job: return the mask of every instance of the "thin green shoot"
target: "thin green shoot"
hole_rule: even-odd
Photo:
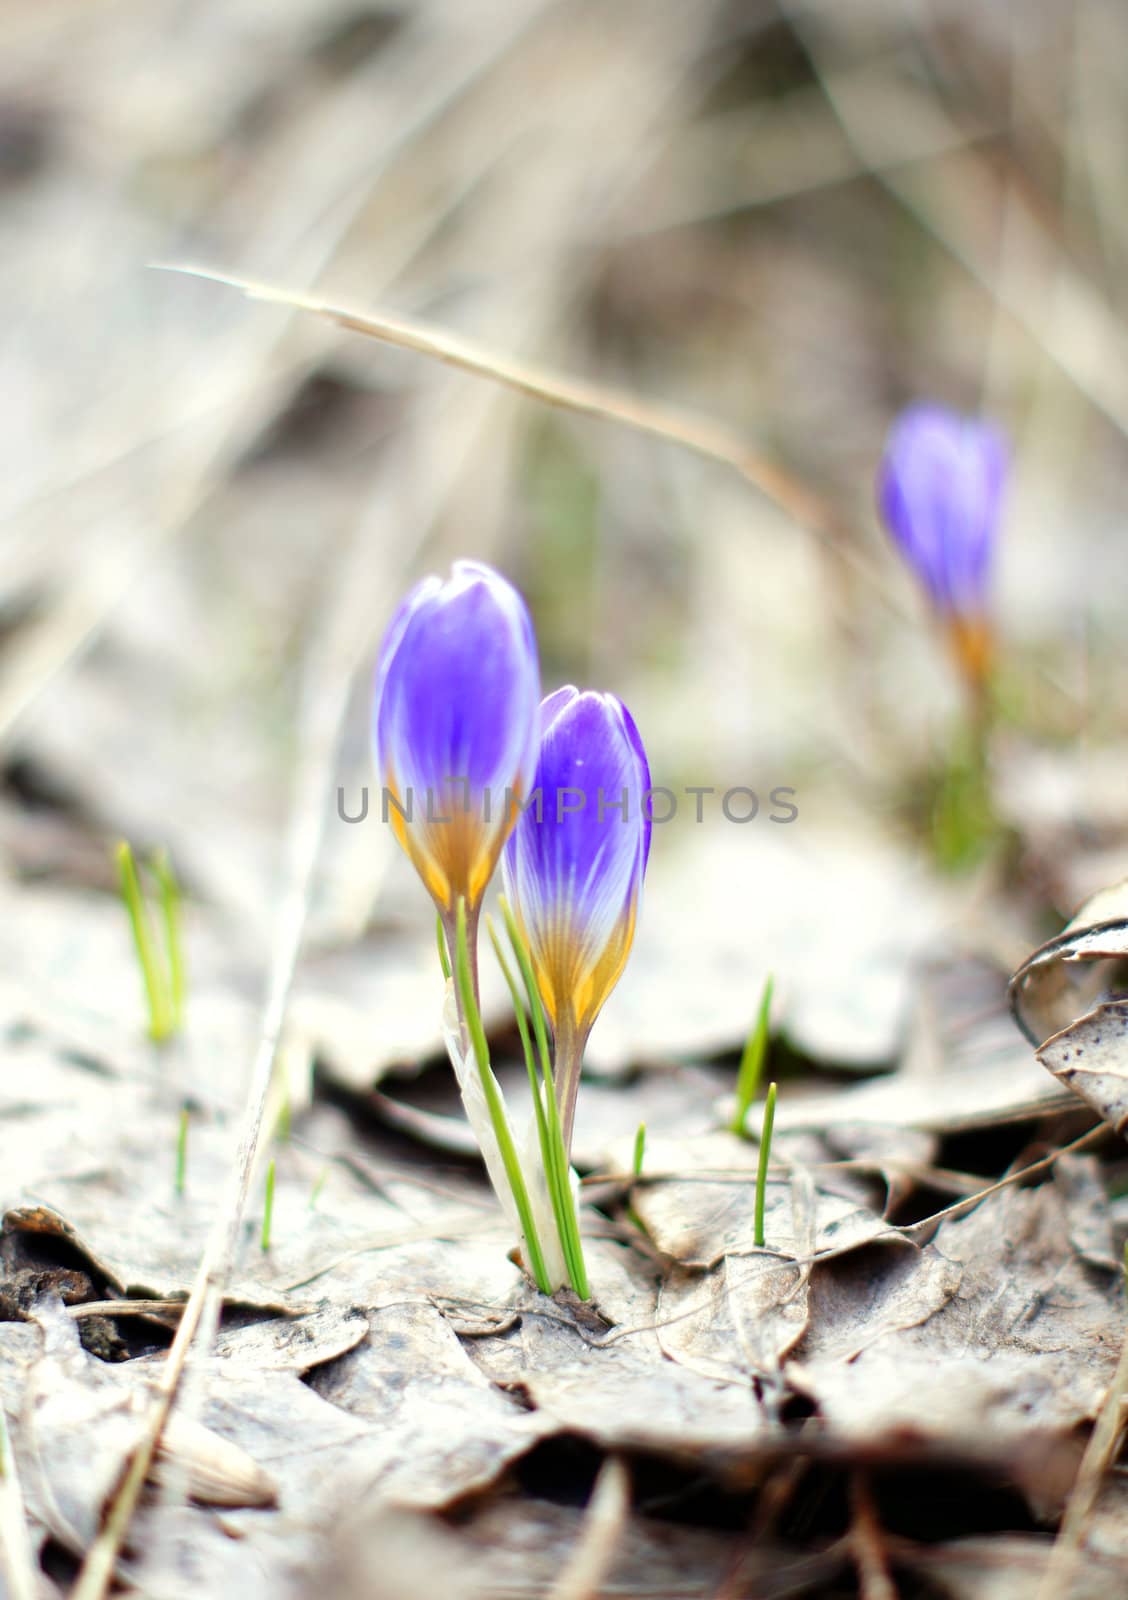
[[[634,1143],[632,1162],[632,1170],[635,1177],[641,1176],[645,1154],[646,1138],[646,1123],[640,1123],[637,1130]]]
[[[120,892],[129,917],[135,948],[142,974],[149,1018],[149,1036],[159,1043],[168,1038],[173,1030],[173,1016],[168,984],[158,952],[156,939],[145,902],[132,850],[127,841],[120,841],[115,852],[119,872]]]
[[[454,955],[454,976],[460,1011],[468,1033],[492,1126],[529,1253],[532,1273],[539,1289],[547,1295],[551,1290],[526,1186],[507,1119],[500,1089],[490,1065],[488,1048],[471,977],[467,929],[465,899],[460,897],[457,910],[456,947]]]
[[[174,1181],[175,1193],[179,1196],[185,1194],[186,1182],[187,1150],[190,1115],[188,1105],[183,1105],[179,1114],[176,1150],[175,1177]]]
[[[570,1180],[569,1165],[563,1146],[562,1132],[546,1055],[541,1056],[542,1079],[538,1081],[538,1073],[526,1013],[527,1004],[534,1018],[534,1031],[544,1032],[543,1011],[540,1015],[541,1030],[536,1029],[537,1015],[531,995],[527,1000],[520,991],[491,919],[487,917],[487,929],[498,962],[511,996],[527,1069],[533,1099],[541,1156],[558,1235],[570,1283],[580,1298],[589,1299],[590,1293]],[[531,966],[520,940],[514,938],[515,930],[507,927],[522,974],[528,969],[531,981]]]
[[[317,1175],[312,1187],[307,1208],[311,1211],[315,1210],[328,1177],[329,1167],[324,1165]]]
[[[261,1248],[264,1253],[270,1252],[271,1244],[271,1238],[275,1188],[276,1166],[276,1161],[272,1157],[266,1171],[264,1207],[261,1238]]]
[[[288,1082],[283,1074],[281,1081],[281,1101],[274,1129],[274,1137],[280,1143],[288,1143],[291,1137],[292,1129],[292,1103]]]
[[[736,1093],[736,1108],[729,1130],[744,1137],[747,1114],[758,1091],[766,1056],[770,1025],[770,1012],[773,993],[773,978],[769,975],[763,988],[756,1021],[745,1045],[738,1073]]]
[[[441,967],[445,981],[450,982],[452,975],[450,961],[448,953],[447,944],[441,913],[436,913],[436,929],[438,952]]]
[[[773,1130],[777,1091],[777,1084],[773,1082],[768,1086],[761,1129],[755,1199],[754,1240],[755,1247],[763,1247],[765,1243],[765,1230],[764,1223],[767,1179]]]
[[[172,1031],[178,1031],[183,1023],[186,994],[186,979],[183,952],[181,909],[181,893],[167,849],[158,850],[152,860],[152,870],[157,883],[160,908],[166,946],[168,971],[168,987]]]

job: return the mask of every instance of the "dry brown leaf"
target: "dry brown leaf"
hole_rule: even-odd
[[[1005,1451],[1046,1435],[1062,1440],[1097,1412],[1115,1368],[1126,1326],[1122,1287],[1113,1261],[1098,1267],[1073,1244],[1073,1211],[1108,1210],[1089,1185],[1068,1177],[1028,1189],[1010,1187],[990,1196],[965,1217],[945,1220],[919,1255],[897,1253],[880,1261],[870,1252],[842,1256],[812,1269],[809,1328],[787,1375],[815,1400],[827,1428],[856,1442],[906,1434],[951,1448]],[[977,1417],[976,1432],[967,1434],[970,1415]]]

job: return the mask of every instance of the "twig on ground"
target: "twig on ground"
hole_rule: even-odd
[[[432,325],[415,320],[336,305],[319,297],[185,263],[153,263],[158,269],[180,272],[239,289],[250,298],[312,312],[344,328],[423,355],[496,382],[549,405],[620,424],[667,441],[734,469],[795,521],[827,539],[836,540],[840,531],[830,508],[790,473],[753,452],[740,435],[712,419],[687,415],[628,393],[507,357]]]
[[[559,1577],[549,1593],[549,1600],[594,1600],[601,1592],[620,1540],[629,1510],[630,1484],[628,1469],[620,1458],[609,1455],[600,1469],[586,1512],[579,1539]]]
[[[897,1600],[897,1591],[889,1569],[883,1533],[872,1496],[868,1475],[859,1468],[850,1474],[851,1531],[850,1535],[851,1551],[857,1571],[861,1600]]]
[[[1086,1525],[1093,1512],[1104,1478],[1123,1436],[1125,1425],[1124,1404],[1128,1389],[1128,1342],[1126,1338],[1116,1371],[1082,1458],[1065,1510],[1063,1518],[1037,1593],[1037,1600],[1064,1600],[1072,1593],[1074,1577],[1081,1557]]]
[[[28,1533],[28,1525],[14,1457],[10,1444],[3,1406],[0,1404],[0,1574],[4,1579],[12,1600],[35,1600],[38,1589],[35,1562]]]
[[[236,1249],[240,1227],[256,1163],[286,1009],[300,950],[324,828],[333,761],[352,682],[353,644],[334,637],[337,608],[330,604],[326,623],[313,634],[299,724],[299,749],[306,753],[299,766],[288,841],[286,887],[277,922],[267,991],[233,1171],[157,1387],[157,1395],[148,1422],[102,1528],[87,1554],[73,1592],[73,1600],[102,1600],[112,1579],[115,1563],[183,1375],[191,1346],[199,1333],[201,1347],[209,1348],[218,1324],[223,1289]],[[355,581],[354,562],[343,562],[340,586],[333,589],[334,602]],[[342,654],[350,665],[342,671]]]
[[[98,1316],[109,1317],[136,1315],[170,1315],[181,1316],[187,1304],[187,1299],[124,1299],[87,1302],[66,1306],[65,1313],[75,1320]]]

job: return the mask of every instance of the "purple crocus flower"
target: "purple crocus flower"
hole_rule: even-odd
[[[506,891],[529,949],[537,984],[554,1033],[557,1089],[566,1146],[569,1141],[583,1048],[594,1021],[623,970],[632,944],[641,888],[650,848],[649,770],[643,744],[631,716],[616,696],[567,687],[547,697],[542,705],[540,753],[530,802],[506,845],[503,862]]]
[[[483,563],[459,561],[446,583],[434,576],[423,579],[402,602],[385,635],[377,669],[373,724],[375,760],[381,782],[388,792],[387,815],[401,844],[448,924],[463,897],[473,918],[522,800],[531,788],[538,746],[539,668],[532,623],[522,598],[504,578]]]
[[[1007,461],[1006,444],[999,430],[990,423],[931,404],[915,404],[901,414],[890,431],[878,477],[878,506],[885,524],[925,588],[934,607],[946,621],[979,622],[986,616],[991,565],[999,528]]]

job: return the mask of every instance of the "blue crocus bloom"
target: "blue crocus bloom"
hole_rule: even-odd
[[[902,413],[891,429],[878,477],[878,506],[885,524],[924,586],[935,609],[953,629],[967,666],[972,666],[978,639],[985,661],[989,582],[999,528],[1008,457],[1003,436],[991,423],[958,414],[940,406],[917,403]]]
[[[566,1141],[569,1137],[583,1047],[597,1015],[623,970],[632,944],[642,882],[650,849],[649,770],[643,744],[630,714],[615,696],[567,687],[547,697],[542,705],[540,753],[530,800],[505,848],[503,867],[506,890],[529,951],[538,988],[554,1033],[558,1095]]]
[[[537,757],[540,689],[537,650],[529,613],[519,594],[504,578],[484,564],[460,560],[445,583],[433,575],[421,581],[402,602],[385,635],[377,669],[373,724],[376,766],[387,795],[386,813],[399,840],[445,919],[452,919],[460,897],[474,916],[521,803],[531,787]]]

